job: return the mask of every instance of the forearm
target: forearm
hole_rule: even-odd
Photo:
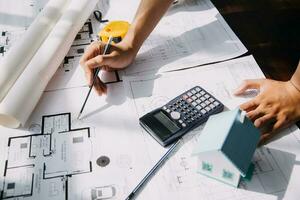
[[[128,43],[128,45],[132,47],[135,52],[137,53],[137,52],[143,43],[153,30],[159,21],[167,10],[174,0],[142,0],[140,4],[137,12],[129,30],[126,36],[123,40],[124,42]]]
[[[291,82],[296,88],[300,93],[300,60],[297,67],[297,68],[290,81],[291,81]]]

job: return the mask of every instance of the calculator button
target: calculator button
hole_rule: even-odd
[[[178,122],[182,124],[184,122],[182,120],[178,120],[180,121]]]
[[[203,108],[207,105],[205,103],[203,103],[200,104]]]
[[[195,96],[190,97],[194,100],[196,100],[198,98]]]
[[[213,98],[209,98],[209,100],[212,104],[215,100]]]
[[[171,112],[170,109],[167,109],[166,112],[170,113]]]
[[[174,111],[170,113],[171,117],[176,120],[180,119],[180,114],[181,113]]]
[[[214,109],[216,107],[212,104],[211,104],[208,106],[212,109]]]
[[[184,123],[180,124],[183,126],[181,127],[186,127],[186,124]]]
[[[206,114],[206,112],[203,108],[201,111],[202,114]]]
[[[185,93],[182,97],[185,101],[188,97]]]
[[[207,99],[205,102],[206,105],[209,105],[210,103]]]
[[[193,107],[194,106],[197,106],[197,103],[196,102],[192,102]]]
[[[166,110],[168,108],[165,106],[163,106],[163,109]]]
[[[195,90],[198,92],[202,90],[198,87],[195,88]]]
[[[206,94],[205,93],[203,90],[199,93],[202,95]]]
[[[213,103],[215,106],[218,106],[220,103],[216,101]]]
[[[188,100],[187,98],[187,102],[190,103],[193,101],[190,97]]]
[[[208,112],[211,110],[210,107],[205,107],[205,110]]]
[[[207,94],[205,94],[204,97],[208,99],[209,98],[211,97]]]
[[[200,98],[198,97],[200,97],[202,96],[198,93],[197,92],[196,97]]]
[[[196,90],[191,90],[192,94],[196,94]]]
[[[201,101],[205,101],[205,97],[204,99],[203,95],[200,99]]]
[[[191,97],[193,95],[190,91],[189,93],[188,91],[187,96]]]
[[[201,100],[197,99],[196,102],[198,104],[202,103],[201,102]]]

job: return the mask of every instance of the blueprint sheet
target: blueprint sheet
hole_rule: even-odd
[[[168,198],[172,199],[267,199],[271,196],[265,196],[260,194],[270,194],[275,199],[284,197],[291,178],[298,173],[293,168],[298,168],[299,162],[297,158],[300,152],[299,129],[295,126],[285,130],[280,135],[281,138],[257,150],[254,156],[255,170],[254,176],[250,182],[241,182],[239,189],[234,189],[195,173],[196,165],[196,161],[190,157],[194,145],[197,144],[197,140],[203,126],[202,126],[184,136],[184,143],[177,153],[169,160],[158,174],[149,185],[160,188],[166,188],[164,192],[160,191],[161,199]],[[247,95],[240,97],[233,96],[233,92],[244,79],[259,78],[265,77],[264,76],[252,56],[246,57],[218,64],[180,71],[172,72],[164,74],[148,73],[148,75],[129,78],[124,79],[124,83],[131,95],[132,100],[132,105],[135,109],[137,114],[136,119],[146,113],[168,102],[170,97],[174,97],[195,86],[198,85],[204,88],[219,99],[229,109],[234,109],[240,104],[248,100],[256,95],[255,91],[249,92]],[[148,138],[145,142],[148,143],[147,147],[151,153],[152,159],[156,159],[158,154],[162,155],[163,149],[159,147],[147,133],[142,131],[143,135]],[[293,180],[293,188],[300,185],[299,181]],[[286,199],[296,199],[295,197]]]
[[[136,59],[130,67],[125,70],[126,75],[152,70],[161,71],[166,71],[185,68],[193,66],[229,59],[244,54],[247,50],[225,21],[213,4],[208,0],[184,0],[170,7],[168,11],[142,46],[138,54]],[[119,19],[131,20],[134,14],[139,1],[137,0],[122,1],[116,0],[110,1],[111,8],[116,8],[116,1],[118,6],[128,8],[121,11],[118,9],[110,9],[106,16],[109,18],[119,17]]]
[[[84,47],[95,37],[90,32],[90,23],[97,31],[99,27],[91,16],[91,21],[87,21],[67,56],[57,72],[23,130],[14,130],[0,127],[0,199],[50,200],[89,200],[104,199],[115,200],[124,199],[162,155],[166,150],[159,145],[146,133],[139,126],[137,117],[165,103],[172,97],[196,84],[200,85],[206,88],[222,101],[229,108],[233,108],[247,99],[232,97],[232,89],[236,87],[242,79],[264,77],[252,57],[217,65],[192,69],[182,72],[176,72],[169,74],[157,75],[157,68],[143,76],[126,79],[125,83],[119,82],[116,75],[107,82],[114,82],[108,85],[108,97],[98,97],[93,91],[80,121],[75,119],[88,91],[80,69],[77,62]],[[157,173],[137,199],[147,200],[160,199],[172,199],[176,200],[187,199],[224,200],[276,199],[286,195],[288,200],[299,197],[299,152],[300,134],[298,129],[294,127],[287,129],[280,139],[257,151],[254,160],[256,164],[256,174],[250,183],[242,183],[240,189],[235,189],[199,175],[195,172],[196,164],[190,155],[201,129],[201,127],[185,137],[183,145],[177,151]],[[44,5],[43,1],[26,0],[28,1],[12,0],[7,8],[7,1],[0,1],[1,9],[0,59],[10,47],[22,35],[34,17]],[[102,0],[98,6],[109,19],[125,19],[130,21],[135,13],[130,10],[124,9],[111,17],[114,12],[112,8],[124,4],[128,1],[115,1]],[[137,6],[139,1],[131,0],[130,5]],[[221,80],[216,78],[215,74],[221,74]],[[10,18],[11,14],[17,14],[15,18]],[[20,7],[13,6],[17,2]],[[255,94],[249,93],[248,98]],[[196,1],[185,1],[192,3]]]
[[[215,65],[158,75],[148,73],[144,76],[126,78],[124,83],[120,82],[108,85],[109,95],[102,98],[92,93],[81,119],[77,121],[76,117],[88,90],[88,87],[75,87],[64,90],[58,89],[45,92],[27,124],[22,130],[14,130],[0,127],[1,138],[0,143],[0,187],[2,199],[33,199],[82,200],[89,199],[94,200],[105,197],[112,200],[124,199],[149,170],[166,151],[138,125],[138,117],[148,111],[164,104],[172,97],[196,84],[201,85],[216,96],[229,108],[233,108],[248,98],[235,98],[231,92],[243,78],[257,78],[263,75],[251,56]],[[287,135],[276,141],[269,147],[262,148],[257,151],[254,159],[256,166],[255,175],[251,182],[242,182],[240,188],[236,189],[205,177],[196,173],[196,162],[190,155],[200,133],[201,126],[195,131],[187,134],[182,145],[150,181],[137,199],[172,199],[176,200],[187,199],[231,199],[235,200],[266,199],[276,199],[285,195],[286,188],[295,170],[296,157],[299,153],[300,138],[298,129],[286,129]],[[215,73],[223,75],[216,78]],[[255,94],[249,93],[248,99]]]
[[[80,57],[82,56],[87,46],[92,42],[97,40],[97,33],[106,25],[97,21],[92,14],[77,35],[74,42],[64,60],[61,64],[56,74],[47,87],[45,91],[50,91],[60,89],[64,89],[76,87],[82,87],[87,85],[83,71],[79,64]],[[24,0],[26,1],[18,0],[13,0],[9,1],[0,1],[0,61],[4,57],[6,53],[23,35],[32,22],[48,1],[49,0]],[[118,72],[109,72],[101,71],[99,74],[104,83],[114,83],[120,81]],[[100,1],[95,9],[110,9],[106,5],[107,1]],[[106,10],[101,12],[107,12]]]

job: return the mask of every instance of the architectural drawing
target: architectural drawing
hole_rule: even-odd
[[[218,11],[209,0],[202,1],[192,0],[187,0],[185,1],[181,1],[169,9],[167,13],[142,46],[138,54],[136,59],[130,67],[125,70],[125,74],[130,75],[132,74],[154,70],[161,72],[176,70],[219,61],[231,58],[244,54],[247,50],[239,40],[227,24]]]
[[[97,35],[98,31],[105,25],[98,22],[92,14],[91,16],[79,32],[76,37],[69,51],[64,60],[61,64],[55,75],[48,85],[46,91],[53,91],[53,90],[87,86],[85,77],[83,71],[79,65],[79,61],[85,50],[87,46],[91,44],[91,42],[98,40]],[[11,26],[5,26],[5,23],[2,23],[0,27],[0,61],[4,56],[5,54],[18,39],[22,37],[26,30],[34,19],[37,14],[41,11],[43,7],[47,2],[47,0],[35,1],[37,0],[29,0],[23,1],[17,0],[13,0],[8,3],[6,2],[0,2],[0,12],[2,8],[11,7],[15,6],[13,10],[20,15],[25,15],[22,19],[18,20],[18,24]],[[118,82],[121,80],[117,71],[110,72],[101,71],[99,75],[102,81],[107,84]],[[4,17],[8,21],[14,17],[9,18],[7,15],[7,19]],[[5,3],[5,5],[1,6],[2,3]],[[103,4],[103,1],[98,4]],[[14,24],[15,20],[11,23]],[[29,16],[31,17],[24,17]]]
[[[51,91],[60,89],[64,89],[78,87],[83,87],[87,85],[83,70],[79,64],[80,59],[83,54],[88,46],[93,42],[98,40],[97,35],[100,28],[100,23],[93,18],[90,18],[85,24],[79,32],[76,37],[69,51],[52,79],[47,86],[46,91]],[[102,81],[107,84],[115,83],[120,81],[119,75],[117,71],[109,72],[104,71],[100,71],[99,75]]]
[[[18,30],[10,31],[2,30],[0,33],[0,60],[4,57],[5,53],[9,50],[14,42],[18,41],[18,39],[22,37],[22,35],[25,31],[25,29],[22,29],[22,28]]]
[[[255,172],[250,182],[242,181],[240,185],[240,189],[235,190],[211,180],[203,176],[196,175],[197,161],[190,157],[192,153],[192,149],[195,145],[203,127],[202,126],[184,136],[184,142],[182,146],[170,160],[166,163],[161,172],[162,176],[154,180],[150,187],[155,185],[159,188],[165,188],[168,192],[164,191],[160,191],[160,198],[183,199],[190,193],[189,199],[203,198],[212,199],[219,199],[221,194],[223,199],[254,199],[275,198],[284,196],[295,159],[295,154],[267,147],[258,149],[254,155]],[[151,103],[162,96],[174,97],[189,88],[199,85],[205,88],[212,94],[218,98],[227,108],[232,109],[236,108],[239,104],[254,96],[253,94],[242,97],[237,97],[232,94],[243,79],[263,77],[263,75],[252,57],[250,56],[219,64],[213,65],[208,68],[204,67],[177,72],[166,73],[159,76],[154,73],[150,72],[146,75],[132,78],[125,79],[124,82],[129,91],[131,91],[132,105],[140,117],[151,110]],[[148,149],[153,152],[150,157],[155,161],[161,152]],[[161,102],[161,106],[168,102],[166,97],[165,102]],[[215,78],[214,74],[223,74]],[[270,196],[263,196],[263,194],[270,194]],[[149,134],[142,130],[143,134]],[[147,140],[146,143],[153,143]],[[153,144],[149,145],[150,149]],[[174,88],[169,90],[166,88]]]
[[[8,153],[4,171],[3,184],[1,191],[0,199],[11,199],[19,197],[25,199],[68,199],[68,183],[72,176],[79,175],[92,172],[93,168],[91,160],[90,161],[92,152],[91,147],[90,128],[71,129],[71,117],[70,113],[64,113],[55,115],[43,116],[42,121],[42,133],[36,134],[13,137],[9,138],[7,143],[8,149]]]

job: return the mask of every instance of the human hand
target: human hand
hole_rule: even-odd
[[[245,80],[243,84],[236,90],[235,95],[240,95],[244,93],[250,89],[255,89],[259,90],[259,94],[251,100],[239,106],[241,109],[246,111],[249,118],[253,121],[255,126],[261,129],[262,133],[260,142],[264,143],[272,137],[277,131],[290,125],[296,122],[300,119],[300,93],[294,86],[290,81],[284,82],[267,79],[258,79],[254,80]]]
[[[130,64],[131,64],[135,57],[137,53],[128,43],[122,41],[122,42],[116,44],[112,44],[110,48],[110,54],[102,55],[105,47],[105,43],[97,41],[91,44],[86,50],[80,61],[80,64],[84,70],[88,85],[92,85],[93,80],[94,76],[94,72],[99,66],[103,70],[109,71],[122,69],[126,68]],[[98,76],[95,81],[94,88],[99,95],[105,94],[107,92],[107,88],[105,84],[101,80]]]

